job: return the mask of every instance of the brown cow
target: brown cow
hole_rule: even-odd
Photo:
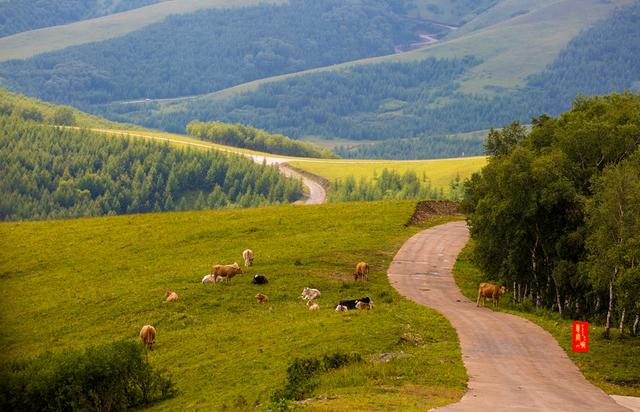
[[[218,278],[222,278],[226,279],[227,284],[230,279],[238,274],[242,274],[243,272],[238,263],[234,262],[233,264],[229,265],[214,265],[212,269],[212,273],[216,282],[218,281]]]
[[[165,302],[173,302],[177,300],[178,300],[178,295],[174,291],[168,290],[166,293],[166,298]]]
[[[481,283],[478,290],[477,305],[478,307],[481,296],[483,299],[483,306],[487,305],[486,304],[486,298],[488,297],[493,299],[493,305],[497,307],[498,306],[500,297],[506,293],[506,288],[507,287],[488,283]]]
[[[269,297],[261,293],[257,293],[259,294],[256,294],[255,298],[258,303],[265,303],[269,301]]]
[[[147,349],[152,350],[152,347],[155,342],[156,331],[154,327],[150,325],[144,325],[141,330],[139,335],[143,342],[147,348]]]
[[[354,273],[354,280],[356,281],[361,278],[364,282],[368,281],[369,265],[365,262],[359,262],[356,266],[356,270]]]

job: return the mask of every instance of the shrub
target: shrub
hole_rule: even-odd
[[[287,400],[299,400],[303,399],[317,386],[318,382],[316,376],[318,373],[327,372],[331,370],[340,368],[351,363],[362,361],[362,357],[358,354],[346,354],[341,352],[337,352],[326,356],[326,354],[319,358],[297,358],[291,363],[287,369],[287,383],[284,388],[274,392],[271,397],[272,404],[280,404]]]
[[[0,410],[25,411],[49,411],[88,410],[117,411],[149,404],[153,402],[173,396],[175,391],[171,380],[152,368],[147,360],[145,348],[138,343],[127,341],[120,341],[105,345],[91,347],[83,351],[77,351],[55,354],[48,352],[31,360],[3,365],[0,377]]]

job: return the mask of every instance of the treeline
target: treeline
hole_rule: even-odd
[[[334,152],[343,158],[364,159],[393,159],[400,160],[423,159],[445,158],[471,156],[483,152],[483,138],[461,138],[454,136],[435,136],[433,137],[426,137],[403,139],[399,139],[391,141],[384,141],[377,143],[348,146],[343,145],[335,148]]]
[[[352,176],[348,176],[344,180],[338,179],[330,184],[327,195],[328,201],[362,201],[387,200],[426,199],[434,200],[443,199],[459,200],[463,193],[463,187],[459,177],[454,178],[450,184],[450,191],[446,194],[443,188],[433,188],[430,179],[424,174],[420,177],[413,171],[407,171],[401,174],[394,170],[389,170],[385,168],[378,177],[375,173],[372,179],[362,178],[358,181]]]
[[[285,178],[279,173],[277,167],[257,165],[247,158],[213,151],[179,150],[168,145],[132,139],[110,137],[86,130],[77,130],[43,125],[14,116],[0,116],[0,220],[28,220],[51,219],[161,211],[261,206],[266,204],[294,202],[303,196],[302,181]]]
[[[415,40],[420,23],[407,20],[401,13],[403,7],[390,0],[365,0],[354,2],[335,0],[292,0],[286,4],[227,9],[205,10],[189,14],[171,16],[162,22],[118,38],[36,56],[27,60],[0,63],[0,74],[12,89],[50,101],[86,108],[88,104],[99,104],[119,100],[142,98],[163,98],[207,93],[260,78],[372,56],[393,53],[395,44],[409,43]]]
[[[6,36],[24,31],[64,24],[120,12],[159,2],[160,0],[8,0],[0,2],[0,37]]]
[[[187,126],[187,133],[194,136],[216,143],[241,148],[246,148],[269,153],[301,157],[326,158],[338,158],[335,154],[327,149],[305,142],[297,141],[283,135],[277,134],[270,134],[262,130],[251,127],[238,124],[230,124],[218,122],[210,122],[206,123],[198,121],[192,121]]]
[[[528,301],[539,307],[550,308],[567,317],[605,320],[607,336],[612,323],[616,320],[622,334],[626,325],[636,334],[640,317],[640,115],[640,94],[626,94],[576,99],[572,110],[556,118],[543,115],[535,118],[530,133],[516,122],[501,131],[490,131],[486,145],[487,152],[491,157],[487,166],[465,183],[466,188],[465,201],[472,237],[476,239],[475,260],[488,276],[507,285],[516,302]]]
[[[553,64],[540,74],[528,78],[525,86],[514,91],[502,90],[493,97],[460,93],[455,80],[480,62],[474,58],[445,61],[429,59],[421,62],[398,64],[365,65],[337,72],[315,73],[275,83],[264,84],[256,89],[223,101],[189,102],[182,111],[168,113],[154,112],[152,108],[122,115],[121,119],[132,119],[152,127],[177,130],[194,117],[250,124],[269,131],[295,136],[319,136],[374,140],[421,137],[410,146],[412,151],[423,145],[423,153],[429,153],[432,145],[433,154],[424,157],[434,157],[442,150],[432,136],[486,129],[496,125],[507,124],[515,119],[525,124],[538,114],[544,112],[556,115],[570,108],[572,100],[579,94],[602,94],[639,88],[640,65],[640,5],[636,2],[580,34],[570,42]],[[364,147],[361,154],[356,148],[353,156],[373,157],[378,150],[403,151],[396,156],[404,156],[406,145],[396,143],[375,148]],[[346,151],[340,151],[341,156],[350,157]],[[479,154],[477,150],[465,154]]]

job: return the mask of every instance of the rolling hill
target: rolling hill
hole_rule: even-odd
[[[0,22],[0,38],[16,33],[47,27],[55,26],[103,16],[138,8],[150,4],[156,3],[164,0],[109,0],[105,1],[93,0],[31,0],[13,1],[12,0],[0,2]]]
[[[439,42],[409,52],[357,61],[248,83],[201,97],[126,105],[114,104],[105,109],[110,116],[177,131],[193,117],[245,123],[291,136],[377,140],[419,137],[427,147],[443,135],[503,126],[516,119],[528,123],[532,117],[544,112],[556,114],[569,108],[576,94],[601,94],[638,87],[637,41],[626,41],[640,37],[637,27],[638,6],[634,5],[619,12],[614,11],[630,2],[592,2],[587,7],[572,0],[539,2],[499,2]],[[434,156],[480,153],[481,145],[477,141],[475,147],[449,149],[443,152],[433,151]],[[454,65],[455,69],[446,70],[452,77],[439,78],[440,68]]]
[[[261,3],[281,3],[287,0],[260,1],[256,0],[166,0],[158,2],[151,0],[146,3],[158,3],[127,11],[68,24],[27,31],[0,38],[0,61],[29,58],[39,54],[63,49],[69,47],[116,38],[141,29],[149,25],[160,22],[171,15],[191,13],[202,9],[244,7]]]
[[[149,353],[149,363],[170,373],[178,391],[177,397],[152,406],[152,410],[198,409],[202,410],[241,409],[267,410],[272,394],[284,386],[288,367],[296,359],[316,359],[339,352],[359,354],[363,361],[311,378],[305,397],[327,396],[327,401],[309,401],[330,410],[389,408],[406,411],[422,410],[452,402],[463,396],[466,378],[455,333],[443,316],[400,297],[389,285],[385,271],[396,249],[419,228],[404,226],[414,209],[414,202],[383,202],[296,207],[288,206],[240,210],[151,214],[48,222],[0,223],[0,283],[8,295],[0,304],[3,327],[0,362],[27,359],[49,350],[57,352],[78,349],[122,339],[136,340],[141,324],[152,323],[157,329],[155,349]],[[255,265],[227,284],[203,285],[200,281],[214,263],[238,261],[247,246],[255,251]],[[372,311],[334,312],[337,300],[369,295],[376,305]],[[298,295],[307,286],[321,289],[319,312],[309,312]],[[350,275],[356,262],[364,258],[372,265],[368,284],[354,283]],[[260,288],[249,281],[256,272],[266,275],[270,282]],[[175,290],[180,298],[175,304],[163,304],[166,289]],[[255,302],[254,295],[261,291],[271,298],[264,306]],[[40,338],[32,339],[36,329]]]

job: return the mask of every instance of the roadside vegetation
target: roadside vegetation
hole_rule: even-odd
[[[224,145],[241,148],[245,148],[268,153],[300,157],[323,158],[335,158],[339,157],[329,150],[307,142],[297,141],[286,136],[278,134],[270,134],[262,130],[251,127],[238,124],[230,124],[219,122],[206,122],[192,121],[187,126],[187,133],[205,140]]]
[[[572,348],[572,319],[545,308],[536,308],[534,300],[526,299],[515,303],[513,292],[509,291],[500,301],[499,309],[495,309],[488,302],[486,307],[521,316],[537,324],[551,334],[587,379],[608,394],[631,396],[640,396],[640,336],[633,337],[626,333],[622,336],[616,328],[610,332],[610,338],[605,338],[605,329],[600,319],[589,324],[589,351],[585,353],[573,353]],[[499,278],[489,275],[480,269],[474,259],[477,243],[472,240],[458,256],[453,272],[456,283],[466,297],[475,302],[477,297],[478,285],[483,282],[500,282]]]
[[[297,405],[289,396],[273,396],[281,390],[303,388],[304,408],[311,410],[385,410],[422,411],[459,400],[465,391],[466,377],[455,332],[440,314],[400,297],[387,281],[386,270],[399,246],[422,227],[405,226],[416,203],[387,201],[299,207],[289,205],[240,210],[175,212],[44,222],[0,222],[0,285],[7,295],[0,303],[2,324],[0,364],[30,359],[48,351],[62,353],[123,340],[138,341],[140,326],[153,323],[157,330],[155,349],[147,354],[149,364],[170,374],[177,396],[153,405],[153,410],[197,409],[201,410],[268,409]],[[255,252],[255,264],[226,284],[201,284],[201,279],[215,263],[241,262],[241,251],[249,247]],[[334,312],[338,300],[357,298],[369,295],[376,306],[370,311]],[[316,287],[322,292],[319,311],[310,313],[299,296],[304,287]],[[305,388],[296,385],[295,364],[321,362]],[[371,266],[368,283],[354,282],[352,274],[356,262],[366,260]],[[252,276],[263,273],[270,281],[264,286],[251,285]],[[178,292],[178,302],[163,303],[167,288]],[[271,298],[267,304],[257,304],[253,296],[260,291]]]
[[[605,333],[617,325],[622,333],[638,335],[640,319],[640,174],[640,94],[627,94],[577,99],[572,110],[556,118],[543,115],[534,120],[531,132],[516,123],[500,131],[490,131],[486,146],[490,158],[487,166],[467,182],[464,206],[468,214],[472,237],[477,240],[475,259],[482,270],[514,290],[514,301],[519,302],[529,300],[538,308],[544,307],[556,311],[562,316],[595,320],[605,323]]]

